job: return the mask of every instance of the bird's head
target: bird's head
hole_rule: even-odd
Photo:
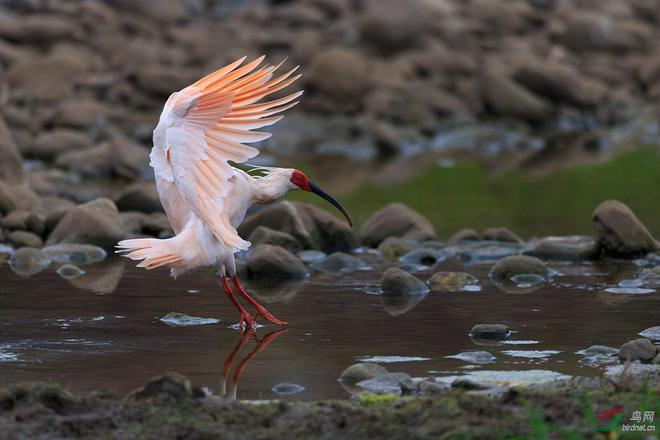
[[[290,188],[295,190],[296,189],[314,193],[327,201],[340,211],[346,219],[351,227],[353,226],[352,219],[340,203],[327,193],[320,188],[313,182],[307,178],[305,174],[298,170],[292,170],[290,181]]]

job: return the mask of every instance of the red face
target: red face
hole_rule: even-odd
[[[301,172],[297,170],[294,170],[291,177],[290,181],[301,189],[305,191],[311,191],[310,183],[307,177]]]

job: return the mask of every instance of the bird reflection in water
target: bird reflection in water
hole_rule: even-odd
[[[241,337],[236,345],[225,361],[222,376],[222,380],[221,395],[234,400],[237,398],[237,388],[240,377],[247,366],[254,356],[269,346],[275,339],[279,335],[288,331],[285,329],[276,330],[266,334],[263,338],[259,339],[257,335],[255,327],[249,327],[241,333]],[[257,342],[255,347],[237,364],[231,377],[230,390],[227,389],[227,382],[232,366],[236,357],[251,337]]]

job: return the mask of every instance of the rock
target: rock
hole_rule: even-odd
[[[522,251],[523,246],[519,244],[511,242],[474,241],[464,241],[448,250],[453,252],[459,260],[465,264],[482,264],[493,263],[509,256],[518,254]]]
[[[429,396],[436,396],[440,395],[445,394],[449,391],[451,387],[446,384],[440,383],[430,380],[423,380],[418,384],[417,388],[420,395]]]
[[[381,279],[381,287],[384,295],[409,295],[413,296],[418,295],[425,295],[429,290],[425,283],[424,283],[412,275],[398,268],[392,267],[385,271]]]
[[[552,106],[548,104],[545,100],[523,87],[505,74],[495,69],[486,69],[483,73],[480,81],[482,94],[487,107],[491,109],[493,113],[499,116],[507,116],[535,122],[539,122],[544,120],[551,116],[552,112]]]
[[[456,292],[465,290],[466,286],[473,286],[478,285],[479,279],[467,273],[455,272],[435,272],[428,281],[428,284],[432,291],[443,292]]]
[[[403,380],[410,379],[410,375],[403,373],[386,373],[376,377],[358,382],[356,385],[371,393],[380,394],[401,394],[401,383]]]
[[[18,230],[7,233],[6,240],[15,247],[23,247],[40,248],[43,244],[43,240],[37,235],[31,232],[25,231],[20,231]]]
[[[436,249],[427,247],[423,247],[414,250],[406,254],[399,258],[400,262],[407,265],[411,265],[432,266],[445,260],[446,256]]]
[[[576,353],[586,357],[592,357],[601,355],[608,356],[615,356],[619,354],[619,350],[613,347],[604,346],[598,345],[594,345],[579,351]]]
[[[137,182],[126,187],[119,193],[115,199],[115,203],[120,211],[136,211],[148,213],[157,212],[162,212],[163,210],[156,187],[152,182]]]
[[[362,243],[367,246],[376,247],[388,237],[399,237],[421,241],[428,240],[434,240],[436,236],[433,226],[423,215],[400,203],[392,203],[378,210],[367,219],[360,233],[360,238]]]
[[[339,378],[340,382],[348,384],[355,384],[359,382],[383,375],[389,372],[385,367],[374,363],[358,363],[352,365],[342,372]]]
[[[494,265],[488,275],[494,280],[508,280],[515,275],[530,274],[540,275],[547,278],[548,272],[546,265],[540,260],[534,257],[516,255],[506,257],[499,261]]]
[[[473,229],[462,229],[454,234],[448,241],[448,244],[455,244],[460,243],[466,241],[478,241],[481,239],[478,233]]]
[[[595,258],[599,255],[600,251],[599,243],[591,237],[585,236],[549,236],[529,243],[523,253],[525,255],[531,256],[543,259],[557,260],[578,261],[590,260]]]
[[[65,264],[58,268],[56,272],[63,278],[67,279],[71,279],[76,278],[85,274],[83,270],[74,265],[69,264]]]
[[[247,217],[240,226],[238,230],[241,237],[249,237],[258,226],[265,226],[271,229],[288,233],[301,243],[303,248],[320,249],[327,253],[336,252],[347,252],[357,246],[357,240],[351,228],[343,221],[326,211],[309,204],[284,201],[269,206]]]
[[[459,388],[467,390],[485,390],[493,388],[495,385],[484,382],[478,381],[474,379],[467,377],[459,377],[452,382],[451,385],[452,388]]]
[[[68,210],[48,237],[47,244],[68,243],[76,243],[91,244],[111,250],[124,236],[121,226],[121,220],[118,210],[111,200],[104,198],[100,198]]]
[[[99,126],[103,123],[108,111],[102,103],[91,99],[77,97],[74,99],[65,101],[61,103],[56,107],[52,120],[54,124],[60,127],[67,127],[87,129],[94,126]]]
[[[6,123],[4,118],[0,115],[0,156],[2,159],[0,162],[0,180],[13,184],[23,183],[25,179],[21,154],[17,148],[10,130]]]
[[[411,2],[405,8],[401,8],[397,0],[370,0],[365,3],[364,11],[358,20],[360,35],[363,39],[378,49],[381,53],[390,54],[408,48],[417,44],[428,30],[432,21],[432,15],[424,2]]]
[[[412,251],[417,246],[415,241],[405,239],[398,237],[388,237],[378,245],[378,250],[384,258],[396,259]]]
[[[511,333],[510,329],[507,325],[501,324],[476,324],[471,330],[469,334],[472,337],[482,338],[501,339],[506,339]]]
[[[655,251],[658,247],[654,239],[646,228],[626,205],[616,200],[609,200],[600,204],[593,212],[593,219],[600,244],[605,252],[610,255],[627,257],[644,254]]]
[[[284,248],[291,252],[296,252],[301,250],[301,245],[294,237],[287,233],[274,230],[264,226],[259,226],[252,232],[248,238],[252,245],[269,244],[279,246]]]
[[[305,387],[297,384],[287,383],[280,383],[272,387],[271,391],[276,394],[281,395],[290,395],[299,393],[304,391]]]
[[[347,105],[353,108],[358,108],[361,97],[371,88],[370,67],[364,56],[352,49],[336,47],[332,47],[318,52],[311,61],[306,77],[307,84],[312,93],[318,93],[324,98],[334,103]]]
[[[97,246],[85,244],[75,244],[64,243],[46,246],[42,249],[43,253],[50,259],[56,263],[63,264],[91,264],[103,261],[107,256],[107,252],[102,248]]]
[[[484,240],[498,241],[503,242],[511,242],[521,244],[523,243],[523,240],[514,233],[508,229],[504,227],[492,227],[483,231],[482,236]]]
[[[651,361],[657,355],[657,349],[649,339],[641,338],[627,342],[620,347],[618,354],[619,360],[623,362],[630,361],[635,361],[637,360],[645,362]]]
[[[306,251],[301,251],[297,253],[298,258],[300,258],[303,263],[307,264],[311,264],[319,262],[326,258],[327,254],[323,252],[314,250],[304,250]]]
[[[354,256],[339,252],[337,252],[330,255],[323,260],[312,264],[311,266],[316,270],[331,273],[348,273],[364,269],[368,266],[362,260]]]
[[[204,397],[203,391],[192,387],[190,381],[184,376],[177,373],[171,372],[154,378],[145,386],[133,391],[129,394],[128,399],[134,400],[157,399],[172,399],[178,401],[193,397]]]
[[[400,316],[415,308],[427,295],[417,295],[411,296],[407,295],[403,296],[399,295],[381,295],[380,300],[384,311],[392,316]]]
[[[45,220],[42,215],[22,210],[15,210],[6,215],[0,222],[0,224],[3,228],[11,230],[24,230],[33,232],[40,237],[44,233],[45,227]]]
[[[46,268],[51,264],[51,260],[45,256],[41,250],[29,247],[23,247],[15,250],[12,254],[9,261],[9,265],[14,272],[22,276],[31,276],[40,272]]]
[[[84,68],[79,63],[63,57],[55,56],[48,56],[44,57],[36,57],[23,60],[13,65],[7,73],[7,79],[17,96],[52,102],[69,97],[73,91],[74,80],[84,72]]]
[[[472,351],[468,352],[464,352],[456,354],[457,355],[445,356],[448,358],[461,360],[470,363],[483,364],[490,363],[494,362],[496,358],[490,353],[486,351]]]
[[[302,278],[307,277],[309,273],[301,261],[294,255],[285,249],[278,246],[267,244],[263,244],[255,247],[248,259],[247,265],[249,277],[254,278],[271,278],[275,279],[298,278]]]
[[[0,214],[6,214],[14,210],[23,210],[33,212],[38,212],[42,210],[41,201],[39,197],[26,185],[22,184],[11,184],[1,181],[0,182]]]
[[[27,150],[27,155],[36,158],[51,161],[61,154],[69,151],[82,150],[92,147],[92,140],[85,133],[74,130],[66,129],[57,129],[55,130],[41,133],[33,142]]]
[[[653,341],[660,341],[660,326],[656,326],[645,329],[638,334],[644,338],[645,338],[649,339]]]
[[[160,321],[164,323],[169,326],[178,327],[184,327],[202,325],[215,324],[220,322],[220,319],[211,318],[207,318],[192,316],[182,313],[175,312],[171,312],[160,318]]]

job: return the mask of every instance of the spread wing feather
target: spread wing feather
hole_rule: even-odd
[[[165,145],[160,147],[167,163],[159,161],[156,172],[174,181],[181,195],[192,211],[212,232],[217,239],[235,252],[248,247],[249,243],[239,237],[235,229],[230,223],[224,204],[230,186],[229,181],[234,175],[234,169],[228,162],[242,163],[258,154],[259,150],[243,143],[259,142],[270,137],[270,133],[251,131],[277,123],[283,116],[273,116],[295,105],[300,92],[262,103],[256,103],[268,95],[286,87],[296,80],[301,75],[292,76],[296,68],[276,77],[272,76],[280,65],[257,68],[263,61],[263,56],[242,66],[245,57],[202,78],[190,86],[172,95],[165,106],[161,120],[165,125]]]

